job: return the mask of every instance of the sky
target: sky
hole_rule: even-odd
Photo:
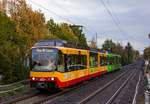
[[[97,41],[98,43],[98,47],[101,47],[105,40],[107,39],[111,39],[115,42],[121,43],[124,47],[129,41],[135,50],[136,49],[140,51],[141,54],[144,49],[144,48],[148,47],[150,43],[150,39],[148,39],[148,35],[150,32],[150,5],[149,7],[150,1],[148,0],[27,0],[27,3],[35,10],[41,10],[42,14],[43,12],[47,21],[51,18],[53,18],[57,23],[66,22],[72,24],[80,25],[84,26],[83,31],[86,35],[87,41],[91,41],[93,37],[96,37],[96,32],[98,37]]]

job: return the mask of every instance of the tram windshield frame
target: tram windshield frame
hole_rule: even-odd
[[[57,61],[58,53],[58,49],[52,48],[45,48],[41,47],[43,48],[33,48],[31,52],[31,61],[30,59],[31,63],[31,70],[41,72],[45,71],[43,72],[50,72],[55,71],[57,68]]]

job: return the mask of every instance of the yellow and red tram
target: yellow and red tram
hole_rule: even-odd
[[[110,72],[117,69],[121,67],[120,61],[120,57],[119,55],[115,55],[103,53],[98,51],[94,51],[82,49],[64,47],[62,43],[59,41],[53,40],[55,41],[49,40],[43,40],[41,41],[40,41],[32,47],[31,56],[31,60],[30,64],[31,68],[30,73],[30,82],[32,87],[40,88],[60,88],[67,87],[93,77]]]

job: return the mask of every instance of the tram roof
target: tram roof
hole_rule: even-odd
[[[69,42],[64,40],[58,39],[41,39],[43,40],[38,40],[37,44],[36,42],[35,45],[32,47],[57,47],[68,48],[72,49],[70,48],[74,49],[89,50],[91,52],[98,53],[99,52],[105,54],[106,54],[110,57],[117,56],[121,56],[116,54],[112,54],[108,53],[108,55],[104,50],[98,49],[94,49],[90,48],[86,45],[83,45],[77,44],[73,42]]]

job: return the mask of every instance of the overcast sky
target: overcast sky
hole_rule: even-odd
[[[150,39],[148,39],[148,35],[150,32],[150,0],[97,0],[27,0],[27,3],[31,5],[33,9],[37,10],[40,9],[42,13],[44,13],[47,21],[48,19],[53,18],[57,23],[64,22],[80,25],[84,26],[84,32],[86,35],[87,41],[89,41],[94,37],[97,32],[98,36],[98,45],[100,48],[106,38],[107,39],[111,39],[116,42],[120,42],[123,45],[127,45],[125,44],[129,41],[135,49],[138,49],[142,54],[142,52],[144,48],[149,46],[150,42]],[[109,9],[110,13],[107,13]],[[107,7],[104,7],[104,3],[105,5]]]

